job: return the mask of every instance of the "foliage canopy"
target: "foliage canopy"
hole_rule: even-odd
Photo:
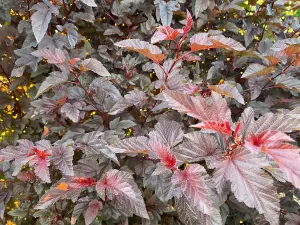
[[[70,225],[74,224],[111,225],[140,224],[197,225],[252,224],[259,225],[300,224],[300,151],[298,147],[300,124],[300,74],[299,1],[277,0],[154,0],[0,0],[0,89],[0,148],[0,224]]]

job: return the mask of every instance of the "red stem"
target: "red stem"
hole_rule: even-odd
[[[266,89],[266,88],[269,84],[269,83],[275,79],[279,76],[286,72],[287,69],[297,60],[298,56],[298,54],[297,54],[294,60],[291,61],[288,66],[277,75],[268,81],[268,83],[266,83],[266,84],[262,89],[262,91]]]
[[[62,0],[64,11],[65,17],[66,17],[64,21],[65,21],[66,24],[66,20],[67,22],[69,15],[69,11],[68,13],[67,7],[65,1],[66,0]]]

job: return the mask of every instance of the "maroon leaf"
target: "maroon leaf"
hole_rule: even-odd
[[[211,159],[213,161],[215,157],[220,154],[220,151],[217,140],[214,136],[202,133],[203,132],[195,131],[197,132],[192,132],[185,135],[186,140],[174,150],[174,154],[175,154],[177,159],[183,163],[184,162],[196,162],[201,160],[205,160],[209,167]]]
[[[88,205],[88,207],[86,211],[85,212],[84,216],[85,220],[85,224],[88,225],[92,223],[95,219],[98,213],[102,208],[103,207],[102,202],[101,202],[97,200],[92,200]]]
[[[73,149],[69,147],[65,147],[61,145],[57,146],[52,147],[52,155],[51,159],[53,160],[54,164],[64,175],[69,176],[74,176],[73,165],[73,157],[74,153]]]
[[[66,58],[65,54],[62,50],[55,48],[54,50],[46,49],[42,49],[35,51],[31,53],[33,56],[40,57],[47,59],[47,62],[53,64],[63,64],[65,62]]]
[[[102,198],[112,200],[112,204],[123,208],[121,209],[130,214],[135,214],[139,216],[144,218],[149,219],[147,211],[145,207],[144,201],[140,191],[132,176],[128,172],[112,169],[105,174],[104,178],[98,181],[96,187],[97,192]]]
[[[139,137],[133,137],[124,139],[116,143],[109,146],[114,152],[123,153],[127,153],[131,154],[138,153],[148,154],[149,152],[150,147],[148,144],[148,138],[141,136]]]

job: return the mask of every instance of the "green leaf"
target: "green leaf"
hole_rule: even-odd
[[[18,219],[22,219],[25,218],[28,212],[29,211],[19,208],[16,209],[8,212],[9,215],[14,217],[18,217]]]

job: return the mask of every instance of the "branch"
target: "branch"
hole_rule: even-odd
[[[298,56],[299,55],[297,55],[294,60],[291,61],[288,66],[277,75],[269,80],[262,89],[262,91],[265,90],[268,85],[275,79],[279,76],[285,73],[288,68],[297,60]]]

